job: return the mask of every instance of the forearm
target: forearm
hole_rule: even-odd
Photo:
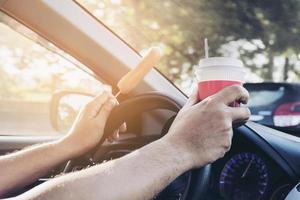
[[[57,141],[38,145],[32,146],[17,152],[0,157],[0,196],[2,196],[6,193],[14,189],[25,186],[33,182],[53,168],[57,165],[63,162],[72,157],[74,153],[67,149],[67,145],[65,145],[65,141]]]
[[[181,154],[174,148],[172,148],[163,141],[159,140],[119,159],[89,168],[89,169],[63,176],[43,184],[26,193],[22,197],[22,199],[100,199],[149,199],[152,197],[166,186],[173,180],[191,167],[189,164],[188,158]]]

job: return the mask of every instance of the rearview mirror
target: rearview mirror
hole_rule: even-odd
[[[93,97],[93,95],[88,93],[81,92],[67,91],[60,91],[53,94],[51,103],[50,114],[50,118],[52,126],[58,131],[62,133],[66,133],[71,127],[77,116],[81,108],[89,102]]]

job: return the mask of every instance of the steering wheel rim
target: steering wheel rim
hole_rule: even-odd
[[[125,119],[140,113],[157,109],[163,109],[173,111],[177,113],[183,106],[185,102],[179,100],[174,97],[170,97],[166,95],[159,92],[151,92],[138,95],[133,97],[122,102],[115,108],[114,108],[109,117],[106,124],[104,134],[98,145],[85,157],[92,166],[99,157],[97,154],[105,154],[105,150],[101,152],[104,146],[102,145],[105,140],[113,133],[113,131],[120,127],[120,125],[126,121]],[[211,170],[211,163],[198,169],[194,169],[185,173],[189,173],[189,178],[187,186],[184,193],[181,197],[182,200],[196,200],[203,199],[208,190],[210,178]],[[70,172],[74,166],[74,161],[76,164],[76,159],[68,161],[62,173]],[[191,183],[197,185],[197,187],[190,187]],[[166,129],[162,130],[162,134],[166,133]],[[173,123],[168,121],[169,126]],[[160,139],[157,136],[156,139]]]
[[[108,119],[105,128],[104,134],[98,146],[99,147],[110,135],[115,130],[120,127],[122,123],[126,122],[126,120],[140,113],[157,109],[163,109],[173,111],[177,113],[183,106],[185,103],[173,97],[168,96],[159,92],[149,92],[133,97],[122,102],[113,110]],[[210,164],[198,169],[192,170],[192,172],[195,176],[191,180],[198,185],[192,191],[190,186],[188,190],[182,199],[192,199],[190,200],[202,199],[207,191],[209,183],[210,177],[211,168]]]
[[[157,109],[161,109],[168,110],[172,111],[176,113],[180,110],[184,103],[176,99],[171,98],[161,93],[157,92],[150,92],[139,95],[135,96],[122,102],[116,107],[112,111],[110,115],[107,120],[106,127],[105,125],[104,133],[99,143],[100,145],[117,129],[128,119],[132,118],[141,113]]]

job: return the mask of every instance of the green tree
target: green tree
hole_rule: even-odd
[[[300,17],[299,13],[300,9],[300,0],[266,0],[262,1],[258,0],[245,0],[241,1],[237,0],[228,0],[224,1],[212,0],[207,2],[209,8],[210,15],[215,19],[211,27],[215,26],[220,28],[214,28],[215,34],[222,37],[216,37],[213,40],[217,46],[216,50],[223,44],[231,41],[244,39],[252,43],[256,46],[255,50],[240,49],[241,58],[245,61],[252,59],[254,59],[257,54],[263,54],[268,58],[268,62],[261,69],[254,65],[248,65],[253,71],[260,74],[265,80],[273,80],[274,62],[274,58],[277,56],[285,56],[285,61],[283,66],[283,79],[287,81],[289,70],[298,73],[295,64],[290,62],[290,58],[295,55],[297,56],[300,51],[300,40],[299,36],[300,32]],[[261,41],[262,45],[258,46],[257,44],[257,40]]]
[[[153,45],[161,45],[164,50],[165,56],[159,68],[165,74],[172,80],[179,84],[186,80],[191,79],[193,68],[203,56],[203,41],[206,36],[209,40],[211,56],[225,55],[221,50],[225,46],[230,52],[231,48],[226,45],[234,41],[241,45],[238,48],[240,57],[251,71],[257,74],[265,80],[274,80],[274,71],[282,69],[282,78],[285,80],[289,79],[290,72],[294,73],[299,79],[299,70],[296,65],[295,58],[299,55],[300,41],[300,0],[226,0],[184,0],[147,0],[143,1],[135,0],[126,0],[116,3],[113,1],[106,0],[95,3],[85,0],[78,0],[102,21],[105,23],[130,44],[139,51]],[[258,66],[253,60],[259,60],[258,55],[264,56],[266,61],[263,66]],[[285,62],[280,67],[276,61],[276,57],[284,57]],[[246,43],[251,44],[252,48],[245,47]]]

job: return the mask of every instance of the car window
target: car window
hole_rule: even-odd
[[[244,1],[230,0],[226,1],[218,0],[150,0],[146,1],[130,0],[75,0],[82,6],[140,53],[152,45],[160,46],[163,51],[164,55],[157,68],[184,92],[189,93],[192,85],[196,83],[194,72],[200,59],[204,57],[203,40],[207,37],[209,45],[210,56],[225,56],[241,59],[249,71],[247,82],[261,82],[265,81],[280,82],[299,82],[300,76],[300,34],[300,1],[296,0],[276,1],[268,1],[254,0]]]
[[[68,90],[86,92],[95,94],[104,89],[109,89],[109,87],[94,78],[92,72],[88,71],[85,67],[49,42],[42,39],[24,26],[10,18],[4,14],[0,12],[0,106],[0,135],[52,135],[63,134],[54,129],[50,122],[50,104],[52,96],[57,90]]]
[[[251,107],[268,106],[282,98],[284,95],[284,88],[282,87],[277,90],[265,90],[249,91],[250,99],[248,103],[248,106]]]

